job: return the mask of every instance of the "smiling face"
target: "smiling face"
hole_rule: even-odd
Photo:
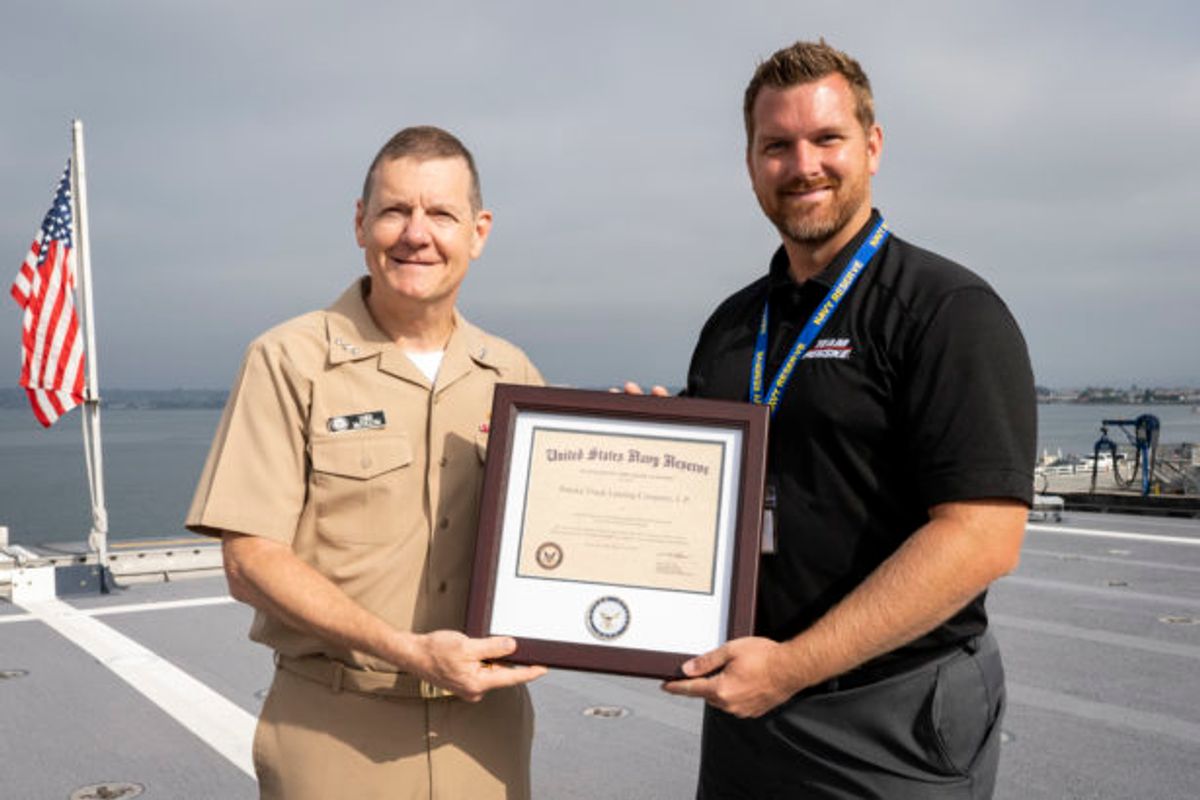
[[[407,157],[384,160],[376,165],[369,196],[356,204],[355,227],[357,243],[363,248],[366,265],[372,279],[368,301],[373,311],[386,317],[410,315],[415,311],[436,308],[449,314],[471,261],[481,254],[491,226],[491,212],[473,210],[471,201],[472,177],[464,158],[418,159]]]
[[[815,81],[785,88],[763,87],[753,106],[753,137],[748,146],[747,161],[753,189],[764,212],[785,239],[804,246],[817,246],[830,242],[849,241],[870,215],[871,200],[870,179],[878,169],[883,134],[877,124],[865,129],[856,114],[856,99],[845,77],[835,73]]]

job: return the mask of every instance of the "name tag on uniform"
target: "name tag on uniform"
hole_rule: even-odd
[[[332,417],[327,420],[327,427],[330,432],[335,433],[365,429],[377,429],[384,428],[386,424],[384,410],[375,411]]]

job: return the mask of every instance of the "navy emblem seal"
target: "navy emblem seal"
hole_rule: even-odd
[[[535,552],[535,558],[539,566],[546,570],[553,570],[562,564],[563,553],[561,547],[553,542],[546,542],[538,546]]]
[[[587,611],[586,624],[589,632],[595,637],[603,641],[610,641],[619,637],[625,633],[629,626],[631,619],[629,608],[621,598],[613,596],[604,596],[593,602]]]

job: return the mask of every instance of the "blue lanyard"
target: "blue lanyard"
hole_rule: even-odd
[[[773,417],[786,386],[798,362],[889,235],[889,231],[882,218],[844,269],[836,282],[800,333],[772,382],[765,400],[763,383],[768,337],[768,302],[764,307],[756,340],[750,380],[750,399],[755,404],[767,404]]]

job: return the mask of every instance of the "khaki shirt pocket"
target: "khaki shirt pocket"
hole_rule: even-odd
[[[412,475],[413,448],[406,433],[352,432],[313,440],[311,444],[311,489],[318,532],[323,539],[346,542],[380,543],[395,539],[399,529],[396,513],[399,508],[419,506],[420,481]]]

